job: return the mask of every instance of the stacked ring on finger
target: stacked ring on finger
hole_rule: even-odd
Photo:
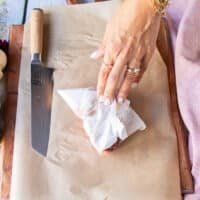
[[[128,67],[127,68],[126,76],[128,80],[129,79],[130,82],[135,83],[133,82],[138,82],[138,80],[140,76],[141,68],[137,66],[138,67],[135,67],[131,66],[130,68],[130,66]]]
[[[134,74],[132,75],[136,75],[141,71],[140,67],[135,67],[129,66],[127,69],[127,73],[131,75]]]

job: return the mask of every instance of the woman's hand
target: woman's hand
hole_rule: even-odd
[[[132,85],[140,80],[152,56],[156,46],[156,41],[159,29],[160,17],[155,11],[151,4],[151,0],[125,0],[122,4],[115,15],[108,24],[101,47],[91,55],[91,58],[97,59],[103,57],[103,62],[99,74],[97,88],[97,92],[101,101],[103,99],[106,104],[110,104],[113,99],[117,97],[119,103],[122,103],[127,97],[130,89]]]

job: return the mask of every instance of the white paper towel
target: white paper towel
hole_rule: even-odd
[[[126,100],[123,104],[119,104],[114,100],[111,105],[105,105],[97,100],[96,91],[92,88],[79,88],[77,89],[71,89],[59,90],[58,93],[62,96],[65,101],[77,116],[83,120],[83,125],[86,132],[92,144],[99,153],[113,146],[118,140],[122,141],[124,140],[133,133],[139,130],[145,130],[146,126],[142,119],[138,115],[130,106],[130,101]]]

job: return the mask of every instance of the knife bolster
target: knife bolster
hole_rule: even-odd
[[[36,62],[36,63],[40,62],[41,64],[41,53],[33,53],[31,57],[31,62]]]

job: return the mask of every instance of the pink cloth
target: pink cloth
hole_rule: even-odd
[[[195,194],[190,194],[185,196],[185,200],[200,200],[200,0],[173,0],[168,10],[168,14],[175,52],[175,61],[178,96],[179,105],[182,116],[186,126],[187,126],[189,133],[189,146],[190,158],[192,165],[192,173],[194,178],[195,184]]]

